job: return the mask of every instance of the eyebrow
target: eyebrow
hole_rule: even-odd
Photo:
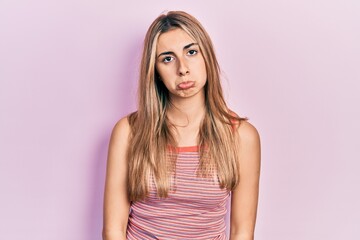
[[[185,50],[195,45],[198,45],[198,43],[192,43],[185,45],[183,49],[184,50]],[[158,58],[163,55],[175,54],[173,53],[175,52],[169,51],[165,52],[163,52],[158,55],[157,58]]]

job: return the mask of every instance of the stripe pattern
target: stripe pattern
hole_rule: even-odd
[[[219,183],[212,179],[200,178],[196,176],[196,173],[199,162],[199,155],[197,147],[179,147],[176,165],[175,191],[170,191],[167,198],[161,199],[156,196],[156,188],[152,182],[149,195],[144,201],[139,201],[132,203],[129,218],[127,233],[127,239],[131,240],[150,239],[187,239],[191,240],[210,239],[226,239],[225,228],[226,203],[230,195],[228,190],[219,188]]]

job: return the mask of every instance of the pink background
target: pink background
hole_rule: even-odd
[[[262,138],[262,172],[256,236],[257,240],[319,240],[360,239],[360,152],[359,136],[360,130],[360,4],[359,0],[239,1],[138,1],[32,0],[1,0],[0,6],[0,239],[19,240],[27,239],[48,240],[91,240],[100,239],[102,224],[102,203],[107,147],[112,127],[119,118],[134,110],[140,51],[145,32],[152,20],[165,10],[179,9],[188,11],[201,21],[212,37],[225,78],[224,87],[230,107],[242,116],[247,116],[258,129]]]

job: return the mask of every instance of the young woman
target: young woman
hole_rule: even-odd
[[[226,239],[225,227],[226,202],[231,195],[230,240],[253,240],[257,209],[260,166],[260,142],[257,130],[245,119],[239,117],[228,108],[224,100],[220,80],[220,71],[209,36],[199,22],[186,12],[174,11],[160,16],[152,23],[145,37],[140,73],[138,110],[118,122],[113,129],[109,147],[104,203],[104,217],[103,240],[135,239]]]

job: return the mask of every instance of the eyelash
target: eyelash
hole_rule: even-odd
[[[165,60],[170,58],[173,59],[173,57],[167,56],[163,58],[162,62],[167,63],[171,62],[170,61],[170,60],[167,61]]]
[[[199,52],[197,50],[191,49],[193,50],[189,50],[188,53],[192,52],[190,51],[196,52],[193,54],[189,54],[191,55],[195,55]]]
[[[170,56],[167,56],[163,58],[162,62],[167,63],[168,63],[174,58]],[[192,54],[188,54],[191,56],[196,55],[198,52],[198,50],[196,50],[192,49],[188,51],[188,53],[193,52]],[[169,59],[170,57],[171,59],[167,61],[166,59]]]

